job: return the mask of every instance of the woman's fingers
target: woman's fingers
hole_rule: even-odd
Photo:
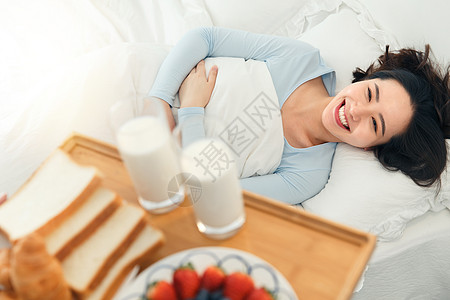
[[[211,67],[207,81],[209,82],[207,83],[211,83],[214,86],[217,76],[218,71],[218,67],[215,65]]]
[[[205,62],[206,61],[202,60],[196,65],[196,69],[199,71],[205,71]]]
[[[190,73],[185,79],[179,89],[180,105],[181,108],[186,107],[205,107],[209,102],[213,89],[214,89],[218,71],[218,66],[212,66],[207,77],[206,73],[205,60],[201,60],[197,65]]]
[[[208,78],[206,76],[206,72],[205,61],[201,60],[191,71],[189,75],[194,74],[195,74],[199,77],[204,78],[209,83],[211,82],[214,87],[214,85],[217,77],[218,69],[217,65],[212,66],[209,73]]]
[[[217,65],[215,65],[211,67],[207,80],[208,82],[213,81],[211,82],[215,82],[217,75],[218,69]],[[195,72],[200,71],[199,76],[202,76],[204,73],[206,79],[206,72],[205,61],[203,60],[201,60],[196,66],[193,70],[195,69],[196,70]]]
[[[188,75],[188,76],[192,75],[196,73],[196,67],[194,67],[190,72]]]

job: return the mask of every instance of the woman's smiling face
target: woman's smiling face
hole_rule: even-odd
[[[405,131],[413,115],[410,97],[401,84],[394,80],[371,79],[355,83],[350,85],[345,88],[332,99],[323,112],[322,117],[322,122],[327,131],[339,141],[361,148],[370,147],[386,143],[394,136],[400,134]]]

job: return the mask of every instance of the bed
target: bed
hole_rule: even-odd
[[[19,0],[0,3],[0,35],[2,42],[0,49],[0,191],[12,195],[51,152],[74,131],[114,144],[107,118],[108,108],[118,100],[140,98],[148,92],[161,62],[169,50],[187,30],[201,26],[219,26],[290,37],[308,42],[319,48],[327,64],[337,71],[337,91],[351,81],[351,72],[355,66],[365,67],[382,52],[387,43],[393,48],[414,47],[424,50],[424,44],[429,42],[438,63],[450,64],[450,40],[442,38],[442,30],[450,27],[446,13],[450,10],[450,3],[444,0],[433,1],[345,0],[258,0],[245,1],[231,0],[137,0],[131,1],[109,0],[80,0],[50,1]],[[353,295],[353,299],[450,299],[450,259],[446,251],[450,246],[450,176],[444,173],[440,194],[433,188],[419,188],[403,175],[384,170],[369,152],[338,144],[329,181],[322,191],[299,207],[330,219],[376,234],[378,238],[376,249]],[[0,240],[0,247],[8,246],[4,240]]]

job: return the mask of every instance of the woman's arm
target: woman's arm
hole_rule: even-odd
[[[266,175],[240,179],[241,187],[246,190],[292,205],[298,204],[318,194],[324,187],[327,181],[329,171],[324,169],[322,170],[300,171],[287,171]]]
[[[162,99],[172,106],[176,94],[185,78],[198,63],[207,57],[237,57],[265,61],[275,60],[281,58],[294,55],[301,55],[306,51],[313,49],[312,47],[296,40],[282,37],[250,33],[243,31],[213,27],[208,28],[198,28],[190,31],[184,36],[171,51],[161,66],[155,81],[149,94],[152,96]]]
[[[205,62],[202,60],[189,74],[183,82],[180,88],[179,95],[181,108],[178,113],[178,119],[181,127],[183,139],[183,147],[205,136],[204,124],[204,107],[208,104],[215,85],[218,70],[217,66],[213,66],[210,71],[207,78],[206,75]]]
[[[180,106],[181,108],[192,107],[204,107],[208,104],[215,85],[218,70],[217,66],[213,66],[210,71],[208,77],[206,77],[205,61],[203,60],[198,63],[196,67],[192,69],[188,76],[184,80],[179,90]]]

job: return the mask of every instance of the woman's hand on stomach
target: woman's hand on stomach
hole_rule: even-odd
[[[180,107],[204,107],[208,104],[211,97],[212,92],[214,88],[217,76],[218,68],[215,64],[211,69],[207,78],[204,59],[198,63],[196,67],[192,69],[188,76],[185,79],[179,89]]]

